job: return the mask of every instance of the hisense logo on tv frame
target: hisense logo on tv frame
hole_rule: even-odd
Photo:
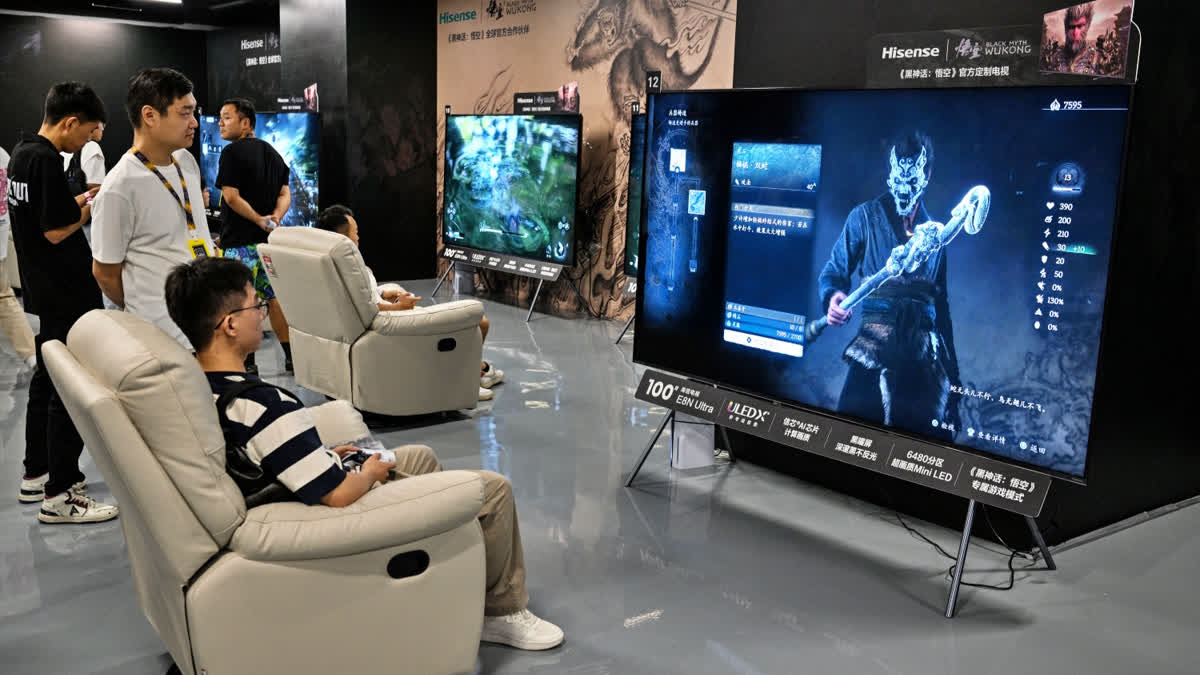
[[[442,12],[439,16],[439,24],[450,24],[460,22],[476,20],[477,16],[477,12],[473,10],[462,12]]]

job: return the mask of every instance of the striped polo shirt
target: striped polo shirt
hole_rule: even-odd
[[[322,498],[341,484],[346,475],[338,456],[322,444],[308,410],[294,397],[279,388],[264,386],[247,390],[232,401],[225,412],[231,424],[225,434],[226,443],[245,447],[247,456],[267,473],[276,478],[302,502],[311,505],[319,503]],[[246,380],[259,380],[256,375],[233,372],[206,372],[215,400],[234,383]]]

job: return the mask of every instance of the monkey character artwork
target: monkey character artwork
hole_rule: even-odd
[[[1124,77],[1127,65],[1132,17],[1132,3],[1127,0],[1096,0],[1063,9],[1046,15],[1043,21],[1043,38],[1040,67],[1041,71],[1104,77]]]

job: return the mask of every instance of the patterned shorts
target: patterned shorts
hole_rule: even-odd
[[[247,246],[222,249],[222,257],[227,258],[237,259],[250,268],[253,276],[253,283],[259,297],[270,300],[275,298],[275,294],[261,261],[257,248],[257,244],[252,244]]]

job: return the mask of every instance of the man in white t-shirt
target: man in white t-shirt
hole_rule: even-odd
[[[198,257],[215,254],[203,207],[199,166],[187,149],[192,145],[198,124],[192,81],[174,69],[154,68],[141,71],[131,80],[126,102],[126,110],[134,130],[134,148],[122,157],[105,179],[92,207],[93,274],[105,295],[117,305],[155,324],[190,350],[190,343],[168,314],[164,293],[164,283],[172,267]]]
[[[79,152],[80,156],[80,166],[86,182],[86,189],[90,189],[101,185],[106,175],[105,157],[100,146],[103,136],[105,125],[101,123],[91,135],[89,140]],[[64,171],[69,173],[73,153],[60,153],[64,159]]]

